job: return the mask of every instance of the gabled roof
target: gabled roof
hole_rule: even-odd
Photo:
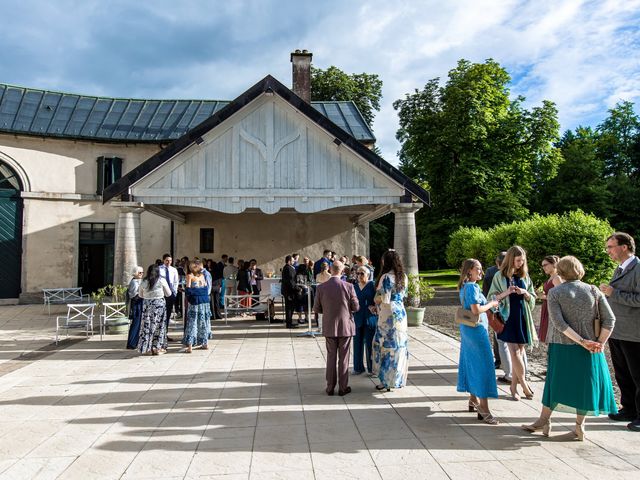
[[[222,123],[262,94],[276,94],[289,103],[296,109],[336,138],[334,142],[338,144],[343,143],[384,174],[391,178],[405,188],[406,201],[411,202],[410,196],[414,196],[426,205],[430,205],[430,198],[429,193],[333,122],[299,97],[272,76],[268,75],[234,100],[208,118],[181,137],[174,141],[104,190],[102,199],[105,203],[120,194],[127,194],[129,187],[171,159],[180,152],[194,143],[201,140],[202,136]]]
[[[94,140],[110,142],[165,143],[177,139],[229,104],[229,101],[207,100],[159,100],[100,97],[65,93],[0,84],[0,132],[51,137]],[[312,106],[359,141],[375,143],[375,137],[354,103],[344,102],[312,102]]]

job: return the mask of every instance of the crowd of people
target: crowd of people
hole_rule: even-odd
[[[582,282],[585,271],[581,262],[573,256],[544,256],[540,266],[548,277],[538,290],[530,279],[526,250],[516,245],[496,256],[496,264],[485,272],[477,259],[466,259],[461,266],[458,286],[461,307],[472,313],[475,323],[460,323],[461,345],[458,371],[457,390],[469,394],[468,408],[489,426],[501,423],[491,412],[488,400],[498,398],[497,382],[509,383],[511,401],[533,400],[534,393],[527,381],[527,358],[525,348],[544,341],[548,346],[548,363],[540,416],[533,424],[523,425],[524,430],[550,435],[552,411],[573,412],[577,417],[571,439],[584,440],[586,416],[606,414],[614,421],[625,421],[629,430],[640,432],[640,266],[636,256],[634,239],[626,233],[616,232],[608,238],[606,248],[608,254],[619,266],[610,282],[596,287]],[[377,279],[370,261],[361,256],[339,257],[327,249],[316,262],[296,253],[285,257],[281,281],[286,327],[295,329],[294,312],[305,313],[310,297],[326,342],[326,394],[349,394],[349,354],[353,353],[353,375],[367,373],[378,380],[375,389],[387,392],[406,385],[409,359],[407,321],[404,303],[408,281],[399,255],[391,249],[383,254]],[[170,254],[145,271],[140,266],[135,269],[129,288],[132,319],[128,347],[138,349],[142,355],[160,355],[167,350],[169,317],[180,293],[187,297],[182,345],[188,354],[196,347],[207,349],[211,334],[211,318],[218,318],[224,294],[258,295],[264,278],[255,260],[234,264],[234,259],[224,255],[219,263],[183,258],[174,268]],[[621,410],[617,407],[604,349],[609,344],[615,377],[621,392]],[[538,297],[542,302],[539,327],[535,325],[533,313]],[[497,378],[494,370],[500,366],[505,374]]]
[[[525,250],[516,245],[496,257],[496,266],[487,270],[481,289],[478,283],[483,277],[482,264],[474,258],[463,261],[459,282],[461,307],[478,317],[475,324],[460,323],[461,347],[458,374],[457,391],[469,393],[469,411],[477,413],[479,419],[491,425],[499,425],[499,420],[491,413],[488,400],[497,397],[497,381],[509,382],[511,400],[534,399],[534,394],[526,379],[527,364],[525,348],[543,342],[548,345],[547,369],[540,416],[534,423],[522,427],[527,431],[550,435],[552,411],[573,412],[576,416],[575,428],[568,438],[580,440],[585,438],[585,417],[607,414],[611,420],[628,422],[628,430],[640,432],[640,268],[635,252],[635,240],[626,233],[616,232],[607,239],[606,252],[619,266],[609,283],[596,286],[581,282],[586,270],[575,256],[544,256],[540,266],[548,277],[537,292],[530,278]],[[621,392],[621,410],[617,407],[604,349],[608,342],[616,380]],[[538,296],[542,301],[540,323],[536,329],[532,313]],[[494,370],[499,364],[506,374],[497,380]],[[494,333],[495,344],[492,352],[489,324]]]

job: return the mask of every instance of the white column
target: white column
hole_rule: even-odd
[[[419,274],[418,261],[418,255],[415,220],[415,212],[422,208],[422,204],[418,203],[404,203],[402,204],[396,204],[391,207],[391,210],[394,214],[394,248],[402,260],[406,275]]]
[[[116,227],[115,249],[114,256],[114,284],[120,284],[127,285],[131,278],[131,273],[134,267],[140,265],[141,231],[141,226],[140,215],[144,209],[137,207],[118,207],[120,210],[118,216]]]

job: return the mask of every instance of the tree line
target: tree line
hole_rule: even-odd
[[[473,63],[463,59],[449,72],[445,83],[437,77],[393,103],[399,117],[400,169],[411,178],[427,187],[431,194],[433,208],[424,208],[416,215],[421,268],[434,268],[446,265],[446,247],[452,234],[460,227],[477,227],[488,229],[500,224],[525,220],[536,214],[561,214],[579,209],[609,222],[614,229],[637,235],[640,204],[640,121],[630,101],[619,101],[597,127],[579,127],[561,135],[557,108],[553,102],[546,100],[531,108],[524,108],[525,97],[510,95],[511,76],[498,62],[489,59],[482,63]],[[376,75],[340,76],[332,70],[334,89],[343,92],[337,99],[354,100],[359,108],[367,113],[367,121],[372,121],[379,106],[382,83]],[[392,218],[384,218],[372,223],[372,253],[392,240]],[[314,69],[312,93],[315,79],[329,77],[324,70]],[[324,81],[322,95],[328,95],[330,82]],[[360,93],[349,98],[348,88]]]

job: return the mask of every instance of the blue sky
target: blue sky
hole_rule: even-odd
[[[373,127],[384,157],[395,165],[399,146],[395,139],[398,118],[391,103],[436,77],[444,78],[460,57],[479,63],[490,56],[506,67],[513,77],[512,94],[524,95],[530,108],[547,99],[557,103],[562,129],[598,124],[618,100],[640,101],[640,0],[546,0],[524,1],[474,0],[442,1],[347,1],[270,1],[216,0],[142,1],[3,0],[3,25],[0,31],[0,82],[76,93],[125,97],[232,99],[269,73],[289,86],[291,82],[290,52],[300,47],[314,52],[313,64],[323,69],[333,65],[349,73],[377,73],[384,82],[382,108]]]

